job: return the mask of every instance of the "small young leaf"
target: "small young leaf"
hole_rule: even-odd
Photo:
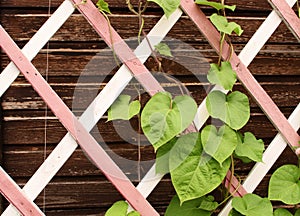
[[[153,2],[154,2],[160,6],[163,10],[167,18],[169,18],[172,13],[180,6],[180,0],[148,0],[146,1]]]
[[[159,92],[152,97],[145,106],[142,112],[141,117],[141,125],[144,133],[147,138],[154,147],[155,151],[160,147],[187,128],[192,122],[196,113],[197,109],[197,105],[195,101],[189,96],[177,96],[172,100],[171,94],[166,92]]]
[[[124,201],[118,201],[116,202],[109,208],[105,214],[105,216],[117,216],[115,215],[122,216],[126,216],[128,207],[128,203]]]
[[[170,168],[175,168],[170,170],[172,182],[175,189],[180,200],[181,204],[189,200],[196,199],[205,195],[209,193],[219,186],[222,182],[230,166],[230,160],[227,160],[220,166],[219,162],[218,162],[204,152],[201,142],[200,133],[189,133],[179,138],[178,141],[183,137],[187,140],[182,140],[182,145],[175,145],[172,149],[170,153]]]
[[[207,97],[206,104],[207,109],[209,113],[213,118],[217,118],[221,120],[234,129],[237,130],[241,129],[248,121],[250,117],[250,107],[248,97],[244,94],[238,91],[233,92],[227,95],[220,91],[211,91]]]
[[[234,22],[228,22],[227,18],[223,16],[219,15],[215,13],[211,15],[210,18],[211,21],[219,31],[229,35],[231,35],[233,31],[234,32],[239,36],[243,33],[241,26]]]
[[[274,212],[274,216],[293,216],[289,211],[285,209],[279,208],[278,210],[277,208]]]
[[[171,49],[169,47],[166,43],[162,43],[162,42],[156,45],[155,46],[155,50],[160,54],[164,56],[170,57],[174,57],[173,56],[171,52]]]
[[[299,182],[300,174],[300,170],[297,166],[293,165],[284,165],[276,170],[271,177],[269,184],[268,195],[269,193],[269,199],[272,200],[281,201],[285,203],[285,204],[289,204],[292,205],[300,203],[300,180]]]
[[[226,125],[222,126],[217,132],[217,128],[213,125],[208,125],[202,130],[201,134],[201,138],[205,152],[211,156],[220,163],[220,165],[232,154],[236,147],[238,143],[236,132]]]
[[[217,84],[221,86],[226,90],[232,90],[233,86],[235,83],[237,79],[236,78],[236,74],[233,70],[231,65],[230,62],[226,61],[227,62],[222,62],[220,67],[216,64],[214,64],[214,63],[210,65],[210,69],[207,76],[208,80],[213,84]]]
[[[264,143],[261,139],[257,140],[255,136],[251,133],[250,132],[246,132],[244,135],[244,139],[239,142],[235,150],[235,153],[237,157],[242,159],[242,161],[245,157],[252,160],[252,161],[261,162],[262,162],[262,157],[264,149]]]
[[[273,208],[271,203],[269,199],[266,198],[262,198],[257,195],[253,194],[246,194],[245,196],[241,197],[237,197],[233,198],[232,203],[232,207],[237,211],[243,215],[250,216],[273,216]]]
[[[235,5],[231,6],[227,5],[224,5],[220,3],[207,1],[208,0],[196,0],[195,3],[198,4],[203,5],[210,6],[218,10],[225,9],[225,8],[227,9],[231,9],[229,10],[234,11],[236,7]]]
[[[202,197],[202,201],[198,208],[204,210],[211,212],[215,210],[215,208],[216,210],[219,204],[218,203],[214,201],[214,197],[211,195],[206,196]]]
[[[176,138],[176,137],[172,139],[164,145],[159,148],[158,149],[156,155],[156,173],[165,174],[169,173],[170,172],[169,165],[169,158],[170,152],[173,147],[177,142],[178,138]]]
[[[96,4],[99,10],[107,13],[111,14],[111,11],[110,11],[108,3],[104,0],[98,0],[98,2]]]
[[[208,211],[204,210],[198,208],[198,207],[203,201],[203,197],[196,199],[188,201],[180,205],[180,201],[178,197],[178,196],[175,195],[172,199],[166,211],[165,216],[184,216],[182,215],[191,216],[197,216],[201,215],[202,216],[209,216],[212,214]]]
[[[108,111],[108,121],[120,119],[124,120],[128,120],[132,118],[133,116],[138,114],[140,110],[141,106],[139,102],[140,101],[132,101],[130,104],[130,96],[128,95],[120,95],[111,106]]]

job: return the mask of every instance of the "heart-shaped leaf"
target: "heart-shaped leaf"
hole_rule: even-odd
[[[229,35],[231,35],[233,31],[234,32],[239,36],[243,33],[241,26],[234,22],[228,22],[227,18],[223,16],[219,15],[215,13],[211,15],[210,18],[211,21],[219,31]]]
[[[212,191],[221,184],[230,166],[230,160],[226,160],[221,166],[217,161],[203,151],[203,148],[201,142],[201,138],[199,133],[191,133],[183,136],[183,137],[187,137],[186,142],[182,141],[182,145],[176,145],[171,149],[170,156],[170,168],[177,167],[173,169],[170,169],[171,177],[173,185],[175,189],[180,200],[181,204],[186,201],[199,198],[207,194]],[[178,141],[182,138],[180,137]]]
[[[98,2],[96,4],[99,10],[107,13],[111,14],[111,12],[109,8],[109,6],[107,2],[103,0],[98,0]]]
[[[278,208],[280,209],[276,209],[274,212],[274,216],[294,216],[286,209]]]
[[[236,132],[226,125],[222,126],[218,131],[216,127],[212,125],[208,125],[202,130],[201,135],[201,139],[203,146],[205,152],[211,156],[220,163],[220,165],[232,154],[236,147],[238,143]]]
[[[206,104],[207,109],[209,113],[213,118],[217,118],[221,120],[234,129],[238,130],[244,126],[248,121],[250,117],[250,107],[248,97],[244,94],[238,91],[233,92],[227,95],[220,91],[211,91],[207,97]]]
[[[150,2],[155,2],[157,4],[162,8],[164,12],[168,19],[172,13],[180,6],[180,0],[146,0]]]
[[[109,208],[105,214],[105,216],[115,216],[117,215],[124,216],[122,215],[126,216],[128,207],[128,203],[124,201],[121,200],[116,202]]]
[[[171,57],[173,57],[173,55],[172,55],[170,47],[165,43],[161,43],[163,42],[160,43],[156,45],[155,46],[155,50],[160,54],[164,56]]]
[[[171,201],[166,211],[165,216],[180,216],[184,215],[191,216],[200,216],[198,215],[205,216],[209,216],[212,214],[208,211],[197,208],[200,206],[203,201],[203,197],[197,199],[191,200],[186,202],[181,205],[178,196],[174,196]]]
[[[214,64],[214,63],[210,65],[210,69],[207,76],[208,80],[213,84],[217,84],[221,86],[226,90],[232,90],[234,83],[235,85],[236,79],[236,74],[233,70],[231,65],[230,62],[226,61],[227,62],[222,62],[220,67],[216,64]]]
[[[284,165],[276,170],[271,177],[268,191],[270,201],[271,200],[281,201],[287,204],[288,204],[292,205],[300,203],[300,180],[299,182],[300,174],[300,170],[297,166],[293,165]]]
[[[108,111],[108,121],[120,119],[124,120],[128,120],[132,118],[133,116],[138,114],[140,110],[141,106],[138,100],[134,101],[133,101],[130,103],[129,104],[131,97],[128,95],[120,95],[111,106]]]
[[[225,8],[234,11],[236,7],[235,5],[231,6],[227,5],[224,5],[220,3],[207,1],[208,0],[196,0],[195,3],[198,4],[203,5],[210,6],[218,10],[225,9]]]
[[[273,216],[273,208],[271,203],[269,199],[266,198],[262,198],[257,195],[253,194],[246,194],[245,196],[241,197],[237,197],[233,198],[232,203],[232,207],[237,211],[243,215],[250,216]]]
[[[245,158],[245,157],[253,161],[260,162],[262,162],[262,157],[264,149],[264,143],[261,139],[257,140],[255,136],[251,133],[250,132],[246,132],[244,135],[244,139],[240,140],[235,150],[235,153],[237,157],[242,159],[243,161]]]
[[[169,173],[169,158],[170,152],[173,147],[177,142],[178,138],[175,137],[165,144],[158,149],[156,155],[156,172],[161,174],[165,174]]]
[[[164,92],[159,92],[152,97],[145,106],[141,115],[141,124],[143,131],[145,135],[156,150],[177,135],[187,128],[192,122],[196,113],[197,109],[197,105],[195,101],[189,96],[177,96],[172,100],[170,93]]]

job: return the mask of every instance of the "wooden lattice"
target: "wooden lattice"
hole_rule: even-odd
[[[78,145],[83,149],[96,165],[114,185],[135,210],[139,211],[143,215],[159,215],[146,198],[159,182],[163,176],[156,174],[153,166],[136,188],[114,162],[98,144],[89,132],[99,120],[134,76],[138,80],[150,95],[164,90],[143,64],[150,55],[152,50],[149,46],[148,41],[143,41],[133,53],[129,47],[113,28],[109,27],[107,21],[90,0],[85,4],[80,4],[82,0],[65,0],[56,11],[21,51],[2,27],[0,27],[0,45],[12,61],[0,75],[0,96],[4,93],[21,72],[43,99],[68,131],[66,135],[36,172],[21,190],[1,167],[0,172],[0,191],[8,199],[11,204],[2,215],[17,215],[21,213],[25,215],[45,215],[33,201],[40,193],[73,153]],[[114,48],[115,52],[124,64],[89,106],[78,120],[51,88],[32,64],[31,61],[39,51],[71,15],[75,9],[74,4],[96,31],[110,47],[117,44]],[[241,82],[265,113],[279,133],[274,139],[265,152],[263,158],[264,163],[257,163],[241,187],[236,179],[229,181],[231,174],[226,178],[225,183],[236,196],[241,196],[254,190],[283,151],[287,144],[293,147],[298,147],[299,136],[296,131],[300,128],[300,104],[295,110],[288,121],[275,104],[254,78],[247,67],[283,20],[299,41],[300,35],[300,21],[291,8],[297,0],[269,0],[270,4],[274,7],[274,11],[270,14],[238,56],[233,52],[231,63]],[[219,53],[219,34],[193,0],[181,0],[181,9],[186,13],[204,35],[215,50]],[[178,8],[168,20],[164,15],[148,34],[151,46],[159,43],[167,34],[182,15],[182,11]],[[196,127],[190,126],[190,130],[194,131],[199,130],[208,119],[208,115],[204,100],[200,105],[194,121]],[[227,58],[230,47],[226,43],[222,53],[222,58]],[[230,203],[218,215],[227,215],[230,209]]]

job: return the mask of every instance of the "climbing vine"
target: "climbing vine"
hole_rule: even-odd
[[[234,52],[229,37],[233,34],[241,36],[243,32],[241,26],[234,22],[229,22],[226,15],[226,10],[235,11],[235,6],[225,4],[224,0],[213,2],[205,0],[195,0],[195,4],[209,6],[217,11],[208,17],[220,34],[220,54],[217,62],[211,64],[207,76],[208,81],[213,85],[221,86],[223,90],[214,90],[207,95],[206,108],[211,118],[220,120],[223,124],[221,126],[207,125],[199,132],[185,133],[186,129],[192,124],[197,111],[197,105],[192,97],[185,95],[173,97],[169,92],[159,92],[150,99],[142,110],[139,101],[131,101],[130,95],[120,95],[108,111],[108,121],[119,119],[128,120],[134,116],[138,115],[143,133],[152,145],[156,153],[156,172],[163,174],[170,173],[172,183],[176,192],[166,211],[165,216],[198,215],[209,216],[219,207],[231,197],[226,196],[223,202],[217,203],[210,193],[221,185],[229,169],[234,173],[234,159],[239,159],[245,163],[253,161],[261,163],[264,150],[264,143],[261,139],[257,139],[251,132],[240,132],[250,119],[250,106],[248,97],[243,92],[232,90],[237,80],[237,76],[230,63],[231,53],[227,59],[222,59],[222,53],[225,40]],[[247,215],[284,216],[293,215],[285,209],[276,209],[273,213],[273,207],[271,201],[280,201],[286,204],[294,205],[300,202],[300,171],[298,166],[292,165],[285,165],[276,170],[272,176],[269,185],[268,198],[263,198],[253,194],[247,194],[242,197],[235,197],[232,201],[232,209],[229,215],[234,216]],[[129,0],[126,0],[129,10],[139,17],[139,30],[138,34],[139,42],[143,31],[144,22],[143,13],[147,7],[149,2],[154,2],[162,8],[167,18],[180,6],[180,0],[149,0],[143,5],[140,0],[136,10]],[[124,201],[118,201],[106,212],[106,216],[119,215],[140,215],[135,210],[127,214],[128,204]],[[160,43],[155,49],[163,55],[172,56],[168,46]],[[99,0],[97,6],[102,13],[111,13],[105,0]],[[295,210],[295,216],[300,216],[300,210]]]

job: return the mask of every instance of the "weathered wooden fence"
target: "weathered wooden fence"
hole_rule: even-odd
[[[138,29],[137,18],[125,11],[126,5],[123,1],[108,1],[116,13],[110,17],[113,26],[118,32],[111,31],[103,17],[91,2],[81,5],[79,1],[68,2],[51,1],[53,10],[60,6],[43,27],[38,29],[47,19],[48,2],[42,1],[33,4],[30,0],[20,2],[4,0],[1,4],[1,46],[6,54],[1,55],[1,66],[4,70],[0,75],[0,90],[2,95],[3,119],[3,169],[23,187],[22,192],[3,171],[3,181],[7,187],[0,186],[2,192],[21,212],[34,211],[38,215],[43,214],[31,200],[35,200],[40,207],[45,208],[48,216],[61,214],[76,215],[101,214],[117,199],[122,199],[120,195],[101,173],[99,168],[128,201],[144,215],[156,215],[154,208],[160,213],[164,211],[173,194],[168,176],[163,178],[150,171],[135,189],[129,180],[121,182],[110,173],[113,163],[97,143],[101,142],[88,134],[96,124],[105,142],[109,144],[110,150],[135,161],[141,152],[144,160],[153,158],[152,148],[146,147],[137,148],[120,138],[110,123],[105,123],[106,119],[103,115],[115,98],[134,76],[142,85],[150,95],[163,89],[147,71],[153,69],[153,59],[146,59],[152,53],[145,41],[133,53],[121,39],[137,35]],[[299,88],[300,82],[299,59],[300,55],[299,42],[299,20],[290,8],[296,1],[290,0],[285,4],[274,0],[269,2],[233,1],[228,3],[237,4],[238,10],[232,18],[244,27],[245,32],[241,38],[231,38],[235,48],[240,52],[239,56],[233,55],[231,62],[237,73],[241,83],[236,85],[236,89],[247,89],[252,98],[251,104],[252,114],[250,122],[245,128],[265,140],[269,147],[264,156],[264,163],[256,164],[250,175],[239,190],[239,194],[254,191],[262,179],[261,185],[255,192],[261,195],[266,195],[266,186],[268,182],[269,170],[285,148],[287,143],[292,146],[297,146],[299,139],[297,132],[299,128]],[[200,9],[191,1],[182,1],[181,6],[187,17],[179,10],[168,20],[163,17],[157,24],[162,12],[152,3],[146,18],[145,32],[150,31],[149,38],[156,38],[150,43],[155,44],[167,35],[180,40],[202,51],[203,57],[211,61],[217,57],[211,46],[218,52],[218,40],[219,36]],[[105,43],[112,47],[111,37],[116,45],[115,52],[131,72],[124,65],[114,75],[96,98],[78,120],[74,116],[67,107],[71,108],[76,83],[85,66],[99,50],[105,47]],[[198,115],[194,122],[199,130],[207,119],[203,103],[205,93],[188,71],[171,63],[166,66],[169,74],[177,78],[186,85],[200,106]],[[284,163],[297,163],[297,158],[288,147],[274,167]],[[173,50],[188,57],[188,63],[196,68],[190,50]],[[239,175],[247,176],[252,165],[238,168]],[[30,41],[23,49],[23,55],[4,30],[22,47],[31,37]],[[73,137],[99,169],[88,161],[73,139]],[[113,166],[118,176],[127,179],[117,166]],[[49,112],[45,115],[44,99],[53,113]],[[15,210],[9,207],[2,215],[11,215]],[[50,155],[44,163],[45,144]],[[83,15],[74,14],[74,3]],[[104,62],[115,61],[110,57],[99,60]],[[52,93],[49,84],[58,93],[59,97]],[[16,64],[17,68],[10,64],[7,56]],[[47,76],[47,84],[38,73]],[[149,195],[149,203],[141,197]],[[222,52],[226,58],[228,46]],[[284,116],[288,116],[294,111],[288,122]],[[200,76],[205,76],[206,71],[200,71]],[[147,60],[148,70],[142,63]],[[228,209],[226,208],[219,214],[224,215]],[[84,17],[91,23],[92,27],[82,18]],[[278,130],[282,134],[274,138]],[[128,140],[132,141],[136,138],[128,136]],[[18,77],[19,69],[24,75]],[[285,25],[281,24],[281,18],[285,21]],[[91,72],[90,76],[96,76],[95,72]],[[34,67],[26,58],[33,61]],[[50,45],[45,46],[50,38]],[[155,176],[156,180],[148,181]],[[135,173],[134,168],[129,173]],[[95,31],[102,37],[96,36]],[[27,200],[23,192],[27,193]],[[32,84],[26,82],[24,77]],[[46,185],[46,190],[41,193]]]

